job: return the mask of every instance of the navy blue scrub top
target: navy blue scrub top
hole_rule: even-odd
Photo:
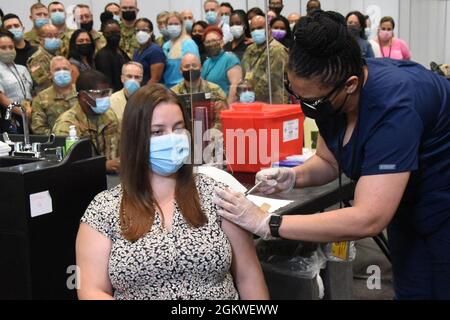
[[[346,127],[346,116],[342,115],[317,123],[320,133],[327,145],[338,161],[344,173],[349,177],[355,180],[362,176],[408,172],[412,173],[401,204],[411,208],[411,221],[416,230],[424,234],[432,232],[442,223],[450,218],[450,81],[413,62],[384,59],[367,59],[368,79],[361,92],[358,122],[348,143],[339,149],[339,141],[342,141]]]

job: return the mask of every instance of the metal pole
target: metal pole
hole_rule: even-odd
[[[267,14],[268,10],[268,4],[269,0],[266,0],[264,6],[265,4],[266,19],[265,17],[266,23],[266,40],[267,60],[267,70],[268,80],[269,98],[269,102],[271,105],[273,101],[272,92],[272,85],[271,76],[270,63],[271,61],[270,56],[270,52],[269,45],[270,47],[269,38],[269,23]]]

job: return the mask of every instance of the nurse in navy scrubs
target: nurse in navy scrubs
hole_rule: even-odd
[[[316,155],[303,165],[293,169],[286,168],[262,170],[255,179],[264,181],[260,188],[263,193],[287,192],[295,188],[324,185],[336,179],[341,171],[357,182],[353,207],[311,215],[275,216],[266,214],[240,194],[227,190],[216,190],[218,203],[223,209],[221,216],[264,238],[277,237],[316,242],[328,242],[359,239],[377,235],[387,227],[393,266],[396,299],[450,299],[450,82],[415,63],[381,59],[362,60],[359,46],[346,31],[345,27],[333,13],[323,12],[301,20],[297,30],[295,43],[291,50],[288,75],[292,92],[300,101],[305,115],[315,119],[320,131]]]

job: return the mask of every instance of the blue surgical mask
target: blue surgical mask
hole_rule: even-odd
[[[185,20],[184,19],[184,24],[187,31],[189,34],[192,30],[193,24],[194,23],[193,20],[189,19]]]
[[[47,18],[37,18],[36,20],[35,18],[34,26],[38,29],[45,25],[49,23],[49,19]]]
[[[169,34],[167,28],[168,27],[161,27],[163,28],[159,29],[161,34],[164,38],[169,38]]]
[[[245,91],[240,94],[240,102],[243,103],[253,103],[255,100],[255,92],[251,91]]]
[[[130,96],[134,94],[140,87],[140,84],[136,80],[130,79],[124,83],[124,87]]]
[[[181,25],[169,25],[167,28],[168,36],[169,34],[170,39],[174,39],[180,36],[181,32]]]
[[[51,18],[52,24],[57,25],[61,25],[65,23],[65,13],[63,12],[58,12],[60,11],[51,13]]]
[[[109,110],[110,108],[110,97],[104,97],[102,98],[96,98],[95,100],[96,102],[94,107],[88,103],[90,106],[93,112],[97,114],[103,114]]]
[[[217,20],[217,13],[214,11],[208,11],[207,13],[206,11],[205,18],[206,22],[210,25],[212,25],[216,24]]]
[[[150,138],[150,143],[149,166],[154,173],[163,176],[169,176],[175,173],[183,166],[190,155],[190,144],[188,136],[184,134],[179,134],[174,133]]]
[[[228,24],[229,26],[230,22],[230,16],[228,15],[223,15],[222,17],[222,21],[224,24]]]
[[[19,41],[23,39],[24,35],[24,33],[23,28],[13,28],[8,30],[14,35],[14,39],[15,41]]]
[[[367,39],[370,39],[372,36],[372,29],[370,28],[365,28],[365,34]]]
[[[47,51],[51,52],[55,52],[56,51],[60,48],[62,43],[61,39],[57,38],[45,38],[44,43],[44,47]]]
[[[54,82],[56,86],[61,87],[66,87],[71,84],[72,80],[71,72],[67,70],[61,70],[56,72],[55,73],[53,79]]]
[[[258,29],[253,31],[252,30],[251,35],[253,40],[257,45],[261,45],[262,44],[266,41],[266,37],[265,30],[263,29]]]
[[[121,21],[120,15],[113,15],[113,19],[118,22],[120,23]]]

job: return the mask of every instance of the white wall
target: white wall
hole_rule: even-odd
[[[395,33],[409,44],[412,52],[413,60],[418,61],[428,67],[430,61],[434,60],[438,63],[450,62],[450,23],[446,23],[450,18],[450,0],[445,0],[321,0],[323,10],[335,10],[345,15],[348,11],[358,10],[370,15],[374,31],[381,16],[392,16],[397,24]],[[203,0],[137,0],[140,10],[139,17],[149,17],[155,24],[157,13],[166,10],[170,11],[175,10],[191,9],[197,19],[203,19]],[[14,12],[22,18],[27,30],[32,27],[29,18],[29,7],[37,0],[0,0],[0,7],[5,13]],[[112,0],[59,0],[67,6],[79,3],[84,3],[91,6],[95,19],[94,27],[99,29],[99,16],[107,3]],[[305,14],[307,0],[284,0],[285,7],[283,11],[284,16],[294,11]],[[264,8],[264,0],[228,0],[235,8],[246,10],[256,6]],[[48,4],[52,0],[41,0],[43,4]]]

